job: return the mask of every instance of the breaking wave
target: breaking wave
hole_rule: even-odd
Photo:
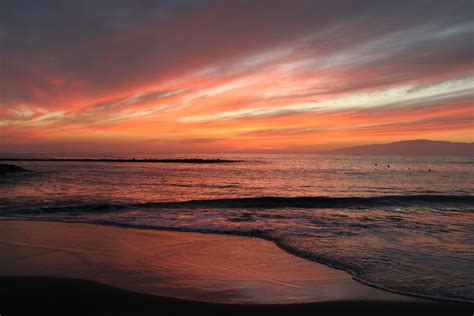
[[[474,196],[468,195],[407,195],[405,196],[385,196],[363,197],[278,197],[274,196],[262,197],[234,198],[202,200],[195,200],[172,202],[125,203],[100,203],[84,205],[75,205],[73,204],[56,207],[41,207],[22,209],[18,209],[12,212],[45,214],[50,213],[73,212],[106,212],[121,211],[131,209],[172,209],[187,208],[192,209],[201,208],[216,209],[214,208],[231,209],[244,209],[267,208],[271,209],[294,208],[312,208],[316,209],[325,208],[346,208],[353,209],[383,207],[426,206],[474,206]]]

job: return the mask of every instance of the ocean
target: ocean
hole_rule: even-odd
[[[396,292],[425,297],[474,302],[474,157],[433,157],[232,154],[220,155],[149,155],[145,158],[217,158],[241,160],[235,163],[198,164],[71,162],[15,162],[33,172],[8,175],[0,179],[0,218],[90,223],[103,225],[258,236],[274,242],[287,252],[348,271],[360,282]],[[136,155],[121,158],[144,158]]]

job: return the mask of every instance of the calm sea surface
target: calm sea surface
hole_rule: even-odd
[[[35,219],[163,229],[254,235],[273,240],[282,248],[294,254],[342,268],[350,272],[359,280],[391,290],[425,296],[474,301],[474,158],[450,157],[359,157],[316,155],[222,155],[194,156],[153,156],[153,158],[215,158],[240,159],[244,162],[225,164],[101,163],[67,162],[21,162],[15,163],[34,172],[26,174],[16,174],[0,179],[0,217]]]

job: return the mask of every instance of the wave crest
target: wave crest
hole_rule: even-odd
[[[474,196],[468,195],[406,195],[404,196],[385,196],[363,197],[280,197],[274,196],[239,198],[232,198],[170,202],[125,203],[110,204],[100,203],[85,205],[68,205],[56,207],[43,207],[32,209],[26,209],[14,211],[14,213],[21,212],[42,214],[47,213],[76,212],[109,212],[120,211],[137,208],[142,209],[173,209],[182,208],[195,209],[202,208],[243,209],[256,209],[260,208],[271,209],[294,208],[312,208],[316,209],[325,208],[347,208],[354,209],[380,207],[398,207],[421,206],[440,206],[469,207],[474,205]]]

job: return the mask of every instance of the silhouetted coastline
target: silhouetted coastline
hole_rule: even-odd
[[[320,154],[343,155],[385,155],[414,156],[459,156],[472,157],[474,154],[474,143],[449,142],[447,141],[436,141],[420,139],[418,140],[411,140],[394,142],[386,144],[371,144],[360,146],[340,148],[328,151],[320,152]]]

